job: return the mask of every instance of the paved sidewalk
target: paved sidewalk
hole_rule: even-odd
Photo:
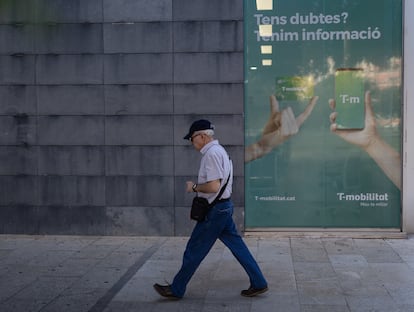
[[[160,298],[151,287],[156,282],[171,281],[179,267],[187,238],[143,237],[38,236],[22,236],[0,235],[0,312],[21,312],[40,311],[44,312],[121,311],[159,312],[233,311],[332,312],[367,311],[402,312],[414,311],[414,238],[386,240],[379,239],[255,238],[245,238],[246,242],[260,264],[269,283],[269,292],[254,298],[240,297],[240,291],[249,286],[247,276],[228,250],[220,242],[215,245],[189,284],[186,296],[181,301],[170,301]]]

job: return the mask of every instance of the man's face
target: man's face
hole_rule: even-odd
[[[200,151],[205,144],[205,134],[200,132],[198,133],[193,134],[190,140],[192,143],[194,147],[197,151]]]

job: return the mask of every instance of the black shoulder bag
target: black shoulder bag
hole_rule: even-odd
[[[204,221],[210,209],[214,206],[216,202],[221,196],[226,188],[230,178],[230,173],[226,183],[225,184],[221,189],[219,193],[211,204],[210,205],[208,201],[206,198],[200,197],[197,196],[193,198],[190,215],[191,219],[200,222]]]

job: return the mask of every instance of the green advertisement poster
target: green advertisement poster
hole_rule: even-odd
[[[289,0],[245,0],[245,211],[246,229],[292,227],[337,228],[401,228],[401,173],[402,85],[402,0]]]

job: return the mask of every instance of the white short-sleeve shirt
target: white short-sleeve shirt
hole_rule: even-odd
[[[198,176],[198,184],[203,184],[214,180],[221,179],[221,187],[223,187],[229,177],[230,173],[230,178],[225,190],[221,196],[220,199],[230,198],[232,191],[233,176],[232,175],[233,169],[232,162],[224,148],[219,144],[218,140],[213,140],[204,146],[200,151],[203,155],[201,161]],[[215,199],[218,194],[220,190],[216,193],[203,193],[199,192],[199,196],[202,197],[207,198],[210,203]]]

